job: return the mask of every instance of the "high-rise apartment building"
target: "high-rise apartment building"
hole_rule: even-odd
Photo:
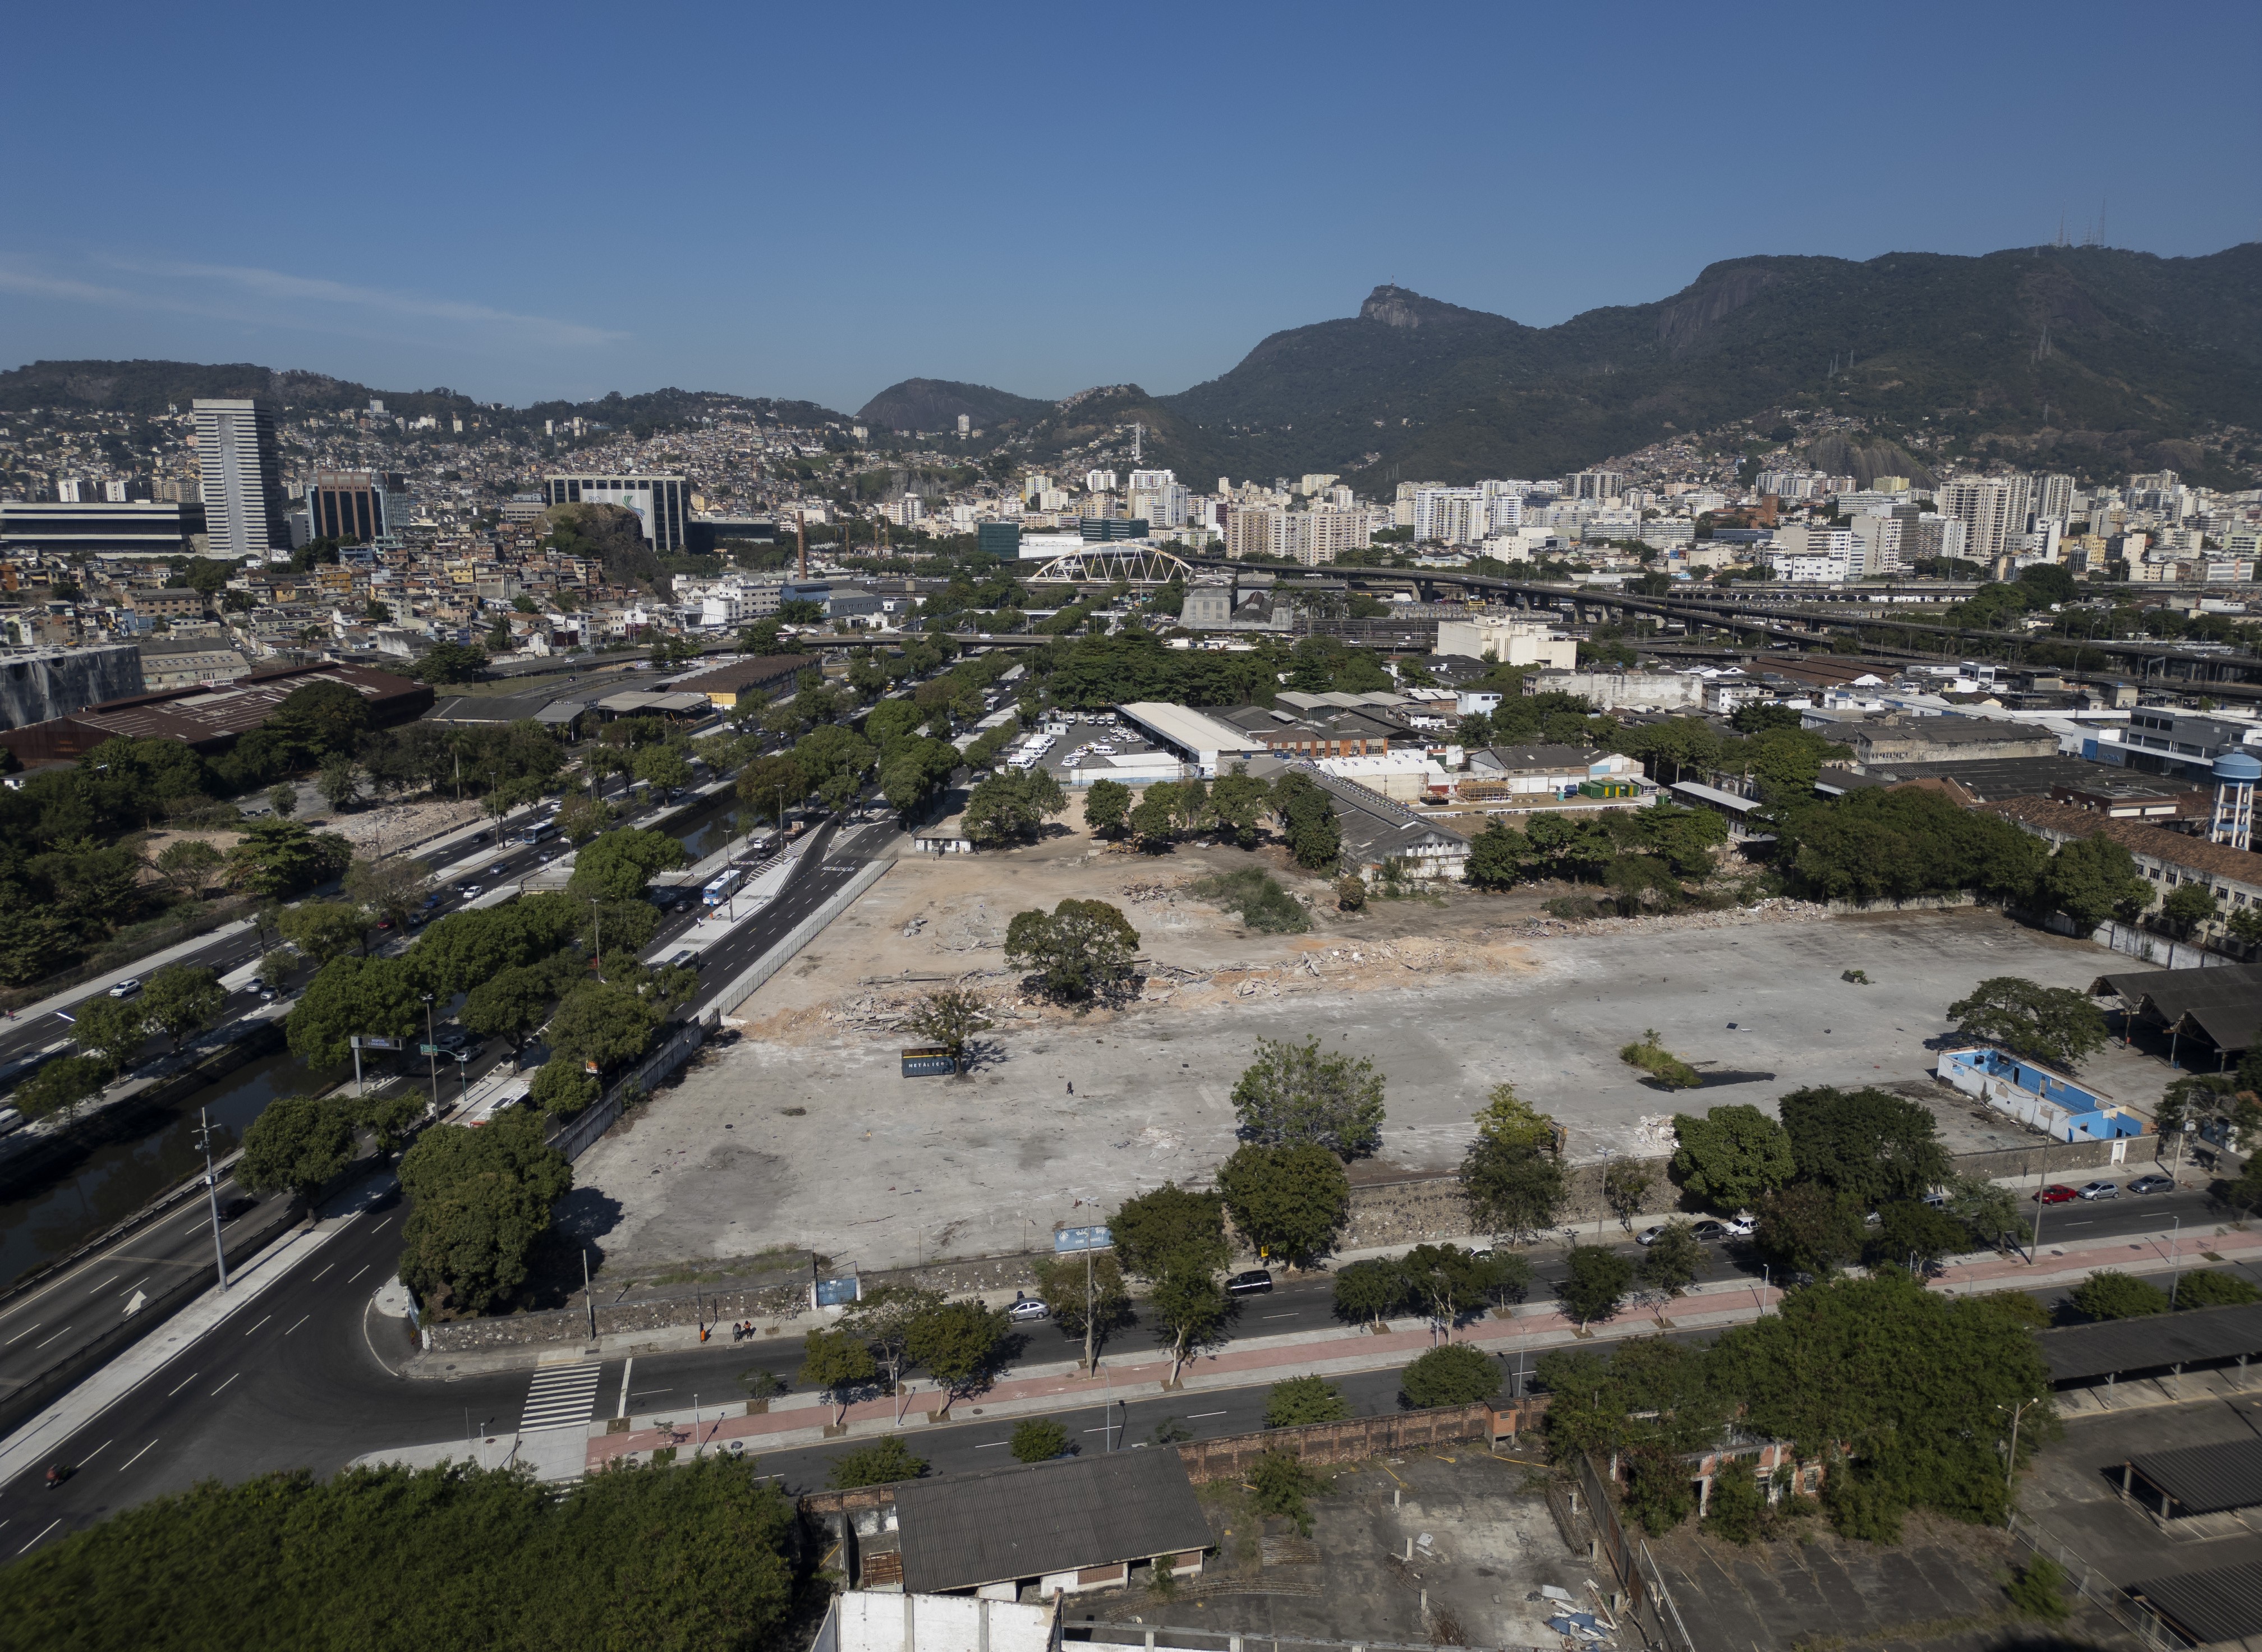
[[[200,485],[211,556],[237,560],[288,553],[289,543],[282,511],[284,493],[272,409],[257,399],[197,399],[193,403]]]
[[[1624,492],[1625,478],[1623,473],[1598,470],[1580,472],[1566,479],[1568,498],[1597,499],[1617,498]]]
[[[1416,541],[1459,544],[1478,543],[1493,531],[1492,503],[1481,487],[1429,487],[1417,490],[1413,499],[1413,524]]]
[[[1085,482],[1086,492],[1097,493],[1113,492],[1118,485],[1117,473],[1112,469],[1096,469],[1086,472]]]
[[[2057,521],[2063,523],[2071,520],[2075,486],[2075,478],[2065,474],[2051,474],[2039,477],[2035,514],[2038,519]]]
[[[1177,481],[1174,471],[1169,470],[1132,470],[1126,496],[1128,515],[1147,520],[1153,528],[1182,528],[1187,525],[1191,492]]]
[[[666,554],[682,551],[686,542],[687,484],[682,475],[652,474],[620,476],[554,474],[544,478],[544,503],[552,506],[564,503],[604,503],[629,509],[638,517],[644,536],[656,552]]]
[[[2021,475],[1991,478],[1958,478],[1941,485],[1935,496],[1941,514],[1964,523],[1967,532],[1965,556],[1971,560],[1986,562],[2006,553],[2012,536],[2027,531],[2033,478]]]

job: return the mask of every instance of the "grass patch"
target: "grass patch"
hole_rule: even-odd
[[[1258,868],[1246,868],[1234,873],[1199,879],[1189,885],[1189,894],[1224,909],[1237,911],[1245,925],[1252,930],[1273,935],[1307,932],[1310,925],[1303,907],[1269,873]]]

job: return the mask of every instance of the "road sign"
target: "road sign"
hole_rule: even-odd
[[[1055,1231],[1055,1247],[1057,1254],[1113,1247],[1112,1232],[1106,1225],[1062,1228]]]
[[[355,1035],[349,1040],[353,1048],[391,1051],[402,1048],[400,1041],[393,1038],[368,1035]]]
[[[431,1056],[444,1052],[439,1045],[425,1043],[418,1045],[418,1052]]]

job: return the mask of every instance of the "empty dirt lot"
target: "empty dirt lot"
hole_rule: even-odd
[[[904,860],[732,1017],[746,1033],[583,1157],[576,1178],[621,1206],[604,1249],[621,1261],[727,1257],[804,1245],[867,1270],[1045,1245],[1055,1224],[1092,1222],[1127,1196],[1169,1179],[1200,1183],[1235,1146],[1229,1091],[1259,1038],[1317,1038],[1372,1057],[1388,1081],[1383,1162],[1412,1169],[1447,1169],[1459,1160],[1485,1092],[1503,1080],[1568,1125],[1574,1158],[1665,1151],[1672,1111],[1730,1101],[1765,1103],[1801,1085],[1926,1081],[1948,1005],[1983,977],[2009,973],[2079,988],[2113,960],[2095,948],[2036,933],[1983,910],[1830,917],[1797,907],[1565,929],[1536,918],[1537,897],[1490,898],[1463,891],[1341,916],[1322,901],[1307,935],[1255,936],[1182,887],[1203,873],[1273,862],[1231,848],[1129,856],[1073,832],[1017,854]],[[1140,1001],[1078,1015],[1024,1001],[998,948],[1013,911],[1072,895],[1115,901],[1141,931],[1149,975]],[[962,980],[989,993],[998,1020],[969,1078],[902,1080],[896,1013],[921,991]],[[1650,1028],[1708,1075],[1704,1089],[1676,1098],[1646,1086],[1616,1052]],[[2101,1057],[2092,1076],[2140,1106],[2158,1097],[2146,1062]],[[1323,896],[1324,885],[1287,878],[1298,892]]]

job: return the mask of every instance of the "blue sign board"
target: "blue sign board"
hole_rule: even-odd
[[[832,1279],[821,1279],[815,1282],[816,1305],[820,1307],[853,1305],[860,1297],[860,1281],[855,1275]]]
[[[940,1046],[925,1046],[902,1050],[901,1054],[901,1074],[904,1078],[955,1075],[957,1069],[955,1059],[947,1049]]]
[[[1056,1254],[1110,1248],[1113,1245],[1111,1231],[1106,1225],[1056,1229],[1055,1235],[1055,1247]]]

